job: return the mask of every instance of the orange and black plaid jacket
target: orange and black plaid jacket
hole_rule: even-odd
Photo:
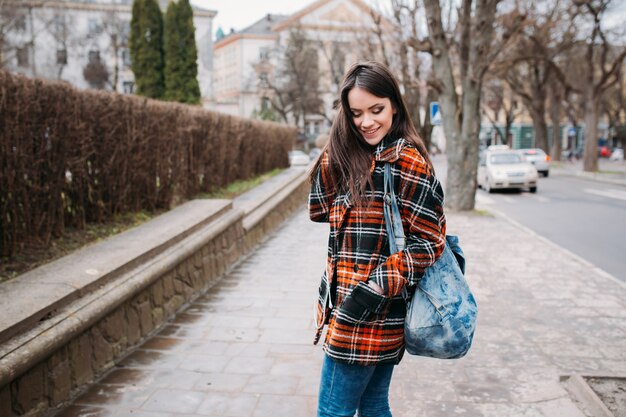
[[[329,158],[326,152],[321,156],[322,160],[314,179],[309,197],[309,213],[312,221],[330,223],[330,231],[326,269],[322,275],[317,306],[317,328],[314,344],[319,340],[324,325],[329,324],[323,350],[333,359],[351,364],[368,365],[399,362],[404,353],[404,324],[406,305],[401,293],[403,288],[409,284],[410,294],[426,268],[436,261],[444,249],[446,224],[443,212],[443,190],[427,162],[413,145],[401,138],[388,144],[386,138],[376,149],[373,155],[371,170],[375,187],[372,204],[361,207],[352,205],[346,195],[333,189],[329,177]],[[406,237],[406,249],[390,255],[383,213],[383,184],[385,163],[392,163],[392,174]],[[367,281],[373,281],[383,288],[384,295],[379,294],[368,285]]]

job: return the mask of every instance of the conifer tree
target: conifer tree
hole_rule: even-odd
[[[163,16],[158,4],[157,0],[134,0],[132,10],[130,43],[131,67],[134,74],[137,94],[153,98],[162,98],[164,93],[164,69],[163,36]]]
[[[178,2],[170,2],[165,15],[165,34],[164,38],[165,62],[165,99],[179,102],[196,104],[200,103],[200,91],[197,79],[198,72],[197,63],[197,52],[195,38],[195,29],[193,23],[193,11],[188,0],[178,0]]]

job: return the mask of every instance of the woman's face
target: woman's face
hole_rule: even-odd
[[[395,113],[389,98],[384,98],[378,97],[358,87],[353,87],[348,94],[348,100],[350,108],[350,112],[353,121],[363,138],[370,146],[377,146],[389,131],[392,125],[393,116]]]

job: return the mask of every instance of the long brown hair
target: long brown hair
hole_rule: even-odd
[[[349,93],[355,86],[381,98],[388,98],[395,112],[393,116],[392,125],[387,135],[391,139],[403,138],[414,144],[420,153],[430,165],[428,153],[412,122],[401,94],[397,80],[385,65],[375,61],[355,63],[347,72],[342,83],[340,94],[340,103],[338,112],[333,121],[329,135],[329,141],[326,147],[329,157],[330,177],[334,188],[342,193],[349,192],[353,203],[359,204],[364,202],[367,188],[374,189],[370,171],[373,147],[366,142],[355,125],[351,113],[348,98]],[[312,169],[310,175],[312,181],[321,161],[320,157]]]

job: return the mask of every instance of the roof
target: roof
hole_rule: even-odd
[[[288,16],[280,22],[275,22],[274,31],[280,31],[298,23],[303,17],[326,5],[333,0],[317,0],[295,13]],[[362,0],[347,0],[351,3],[368,14],[373,13],[379,14]],[[383,22],[387,22],[383,15]]]
[[[239,33],[254,34],[269,34],[273,33],[272,28],[275,25],[289,18],[289,15],[272,14],[268,14],[261,19],[249,26],[240,31]]]
[[[261,36],[274,35],[276,34],[272,29],[273,26],[288,19],[290,15],[270,14],[268,13],[261,19],[247,27],[239,31],[235,31],[231,28],[231,32],[221,37],[217,37],[215,46],[218,47],[228,44],[236,38],[246,37],[250,35],[256,36],[261,35]]]

